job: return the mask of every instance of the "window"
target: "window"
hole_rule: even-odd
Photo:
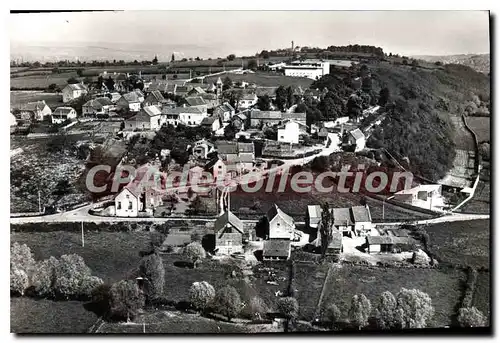
[[[131,210],[132,210],[133,206],[133,204],[130,200],[129,203],[128,209]]]
[[[120,210],[121,208],[121,202],[118,202],[117,205],[117,209]]]

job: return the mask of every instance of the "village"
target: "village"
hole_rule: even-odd
[[[11,241],[11,302],[27,299],[87,301],[83,318],[92,313],[94,323],[82,325],[88,333],[163,332],[165,324],[184,332],[205,321],[212,332],[351,331],[463,326],[458,311],[476,306],[489,315],[489,310],[477,296],[476,276],[484,283],[489,274],[483,247],[472,254],[462,232],[486,224],[490,214],[469,209],[483,206],[489,190],[489,160],[481,149],[476,133],[467,125],[476,108],[489,108],[489,97],[466,93],[466,105],[426,93],[425,87],[413,85],[429,76],[432,80],[460,72],[438,64],[382,52],[382,48],[361,45],[321,48],[298,47],[293,40],[290,47],[239,58],[233,54],[219,59],[181,58],[174,52],[167,62],[156,54],[146,61],[81,62],[64,61],[38,66],[11,65],[11,78],[29,78],[31,73],[72,75],[61,84],[51,84],[43,90],[11,90],[10,129],[11,141]],[[378,312],[383,307],[385,296],[394,298],[394,312],[408,294],[425,302],[422,318],[415,320],[409,312],[396,325]],[[65,264],[78,266],[79,287],[72,292],[59,285],[58,273],[72,272]],[[54,281],[49,286],[40,281],[46,271]],[[467,137],[469,147],[454,143]],[[442,116],[453,113],[453,124]],[[478,233],[481,248],[485,235]]]

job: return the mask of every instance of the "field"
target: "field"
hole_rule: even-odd
[[[97,321],[97,316],[92,312],[85,310],[83,302],[75,301],[61,301],[39,300],[24,297],[22,298],[11,298],[10,305],[11,332],[16,333],[67,333],[86,333],[89,328]]]
[[[427,226],[426,229],[430,237],[430,250],[437,254],[439,260],[450,263],[461,265],[470,265],[477,268],[484,267],[489,269],[490,259],[490,224],[489,220],[475,220],[471,221],[460,221],[435,224]]]
[[[401,288],[418,289],[430,295],[435,311],[434,326],[444,326],[450,324],[455,311],[455,307],[461,299],[462,293],[462,284],[466,279],[466,275],[463,271],[457,270],[444,271],[429,269],[366,268],[368,267],[342,266],[333,268],[322,303],[322,310],[329,304],[334,303],[339,307],[343,317],[347,316],[352,295],[364,293],[371,302],[373,307],[381,293],[389,291],[396,295]]]
[[[43,89],[47,88],[51,84],[55,84],[59,87],[62,88],[67,84],[67,80],[72,77],[78,77],[77,73],[73,71],[74,72],[53,73],[46,75],[32,75],[28,76],[16,77],[10,79],[11,83],[11,89]]]
[[[484,314],[488,316],[490,313],[490,301],[492,300],[490,297],[491,274],[488,272],[479,272],[473,299],[473,305],[477,308]]]
[[[489,117],[467,117],[467,123],[476,134],[479,142],[486,141],[490,141],[491,137],[491,118]]]
[[[45,93],[38,91],[10,91],[10,103],[11,107],[15,108],[19,108],[21,104],[25,104],[29,102],[44,100],[51,109],[53,110],[58,107],[63,105],[62,99],[62,95],[53,93]]]
[[[490,200],[491,202],[491,197],[490,190],[491,186],[490,182],[482,181],[480,180],[477,187],[473,198],[466,203],[463,207],[459,209],[459,212],[472,213],[485,214],[489,214],[491,205]]]
[[[254,83],[258,85],[264,87],[279,86],[281,85],[285,87],[292,86],[300,86],[304,89],[308,89],[313,82],[313,80],[311,79],[300,77],[295,77],[285,76],[281,74],[261,72],[258,72],[250,74],[239,74],[227,73],[220,76],[223,80],[227,75],[233,82],[241,81],[245,81],[250,83]],[[213,77],[209,77],[205,79],[206,83],[216,82],[218,75]]]
[[[83,257],[85,262],[91,269],[93,274],[101,278],[106,282],[111,282],[118,281],[126,277],[130,271],[137,267],[140,259],[139,252],[147,248],[149,243],[149,232],[85,232],[85,247],[81,247],[81,234],[78,232],[54,231],[56,232],[41,232],[39,233],[11,232],[11,243],[17,242],[21,244],[25,243],[30,247],[36,260],[48,259],[51,256],[58,258],[62,255],[76,253]]]

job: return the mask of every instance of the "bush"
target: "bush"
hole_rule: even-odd
[[[410,290],[403,287],[397,296],[397,306],[395,316],[395,320],[401,328],[424,328],[428,326],[434,315],[434,309],[432,305],[432,301],[428,294],[415,289]]]
[[[163,265],[163,261],[161,257],[157,254],[152,254],[145,257],[141,260],[139,269],[142,277],[146,279],[145,284],[145,293],[149,299],[152,299],[163,296],[163,290],[165,282],[165,269]]]
[[[214,311],[227,317],[228,321],[235,317],[240,311],[241,307],[241,300],[240,296],[235,288],[231,286],[224,286],[217,291],[214,299],[213,306]]]
[[[349,318],[351,323],[360,329],[368,324],[368,319],[370,315],[371,311],[371,304],[364,294],[359,295],[355,295],[352,297],[350,310],[349,311]]]
[[[467,282],[462,303],[462,308],[468,308],[472,306],[473,297],[477,281],[478,273],[476,269],[472,267],[469,266],[467,270],[468,274]]]
[[[292,319],[297,317],[299,308],[298,303],[296,299],[291,297],[283,297],[278,300],[277,305],[278,311],[284,318],[288,319]]]
[[[15,242],[11,247],[10,266],[12,268],[24,271],[28,275],[32,272],[36,264],[32,254],[30,248],[25,244],[20,245],[19,243]]]
[[[469,307],[465,308],[463,306],[459,311],[458,321],[461,327],[482,327],[486,326],[486,317],[477,308],[473,307]]]
[[[328,306],[325,311],[325,319],[330,323],[332,327],[341,319],[341,313],[339,309],[335,304],[332,304]]]
[[[262,298],[258,297],[259,296],[256,296],[252,297],[249,303],[244,307],[242,311],[242,315],[246,318],[254,320],[262,320],[268,312],[269,308]]]
[[[23,270],[15,268],[11,268],[10,275],[10,289],[11,293],[18,294],[22,296],[23,296],[25,291],[28,287],[29,285],[29,281],[27,273]]]
[[[112,317],[129,320],[134,318],[140,308],[141,309],[144,305],[144,297],[139,289],[135,280],[122,280],[112,285],[110,289],[110,313]]]
[[[54,290],[56,294],[61,296],[67,299],[71,297],[82,295],[82,284],[85,279],[90,279],[91,275],[91,270],[85,263],[82,257],[76,254],[69,255],[62,255],[55,271]],[[89,280],[87,285],[84,285],[87,287],[97,280]],[[91,291],[85,290],[89,296]]]
[[[215,291],[214,287],[205,281],[200,282],[194,282],[191,287],[189,292],[189,296],[190,302],[192,307],[198,310],[206,311],[207,309],[213,301],[215,297]]]
[[[36,294],[40,296],[55,296],[54,287],[56,277],[56,270],[58,269],[59,261],[55,258],[51,256],[49,259],[39,262],[33,275],[32,283],[34,287]]]
[[[94,276],[89,276],[87,277],[86,277],[81,281],[79,293],[82,296],[88,298],[92,298],[93,293],[94,289],[95,289],[100,286],[103,285],[103,281],[101,278]]]
[[[194,266],[195,268],[199,262],[206,257],[206,253],[201,243],[197,242],[192,242],[185,247],[183,252],[186,257],[193,262]]]
[[[110,308],[111,286],[107,284],[100,284],[92,290],[91,295],[91,301],[94,305],[96,309],[99,313],[103,314],[108,312]]]
[[[166,236],[160,232],[156,231],[154,231],[150,233],[150,244],[153,252],[156,248],[160,248],[163,244],[166,238]]]

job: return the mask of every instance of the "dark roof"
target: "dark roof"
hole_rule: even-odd
[[[280,239],[270,239],[272,240],[268,240],[264,241],[263,248],[263,256],[278,257],[288,257],[290,252],[291,247],[290,240]]]
[[[219,158],[217,157],[215,158],[214,158],[207,162],[204,167],[205,170],[208,171],[213,168],[213,167],[219,160]]]
[[[250,118],[253,119],[274,119],[281,120],[282,118],[282,113],[279,111],[264,111],[252,110],[250,113]]]
[[[192,88],[193,87],[187,86],[182,86],[178,85],[175,91],[177,93],[188,93]]]
[[[341,232],[335,229],[333,230],[332,231],[332,239],[329,245],[328,244],[328,248],[337,249],[341,249],[342,247],[342,238],[343,236]]]
[[[195,106],[206,105],[206,103],[204,99],[202,97],[198,96],[193,96],[195,97],[186,97],[185,100],[189,105],[190,106]]]
[[[217,100],[217,98],[216,94],[210,93],[203,93],[199,95],[205,100],[210,100],[208,101],[212,100],[211,101]]]
[[[98,101],[102,106],[109,106],[113,105],[112,101],[107,97],[99,97],[94,100]]]
[[[177,114],[177,115],[181,113],[203,113],[203,112],[200,108],[187,106],[188,107],[174,107],[176,108],[164,107],[162,109],[162,113],[165,114]]]
[[[254,145],[255,144],[251,143],[238,142],[237,145],[239,154],[240,153],[254,153],[255,150]]]
[[[301,123],[305,123],[306,121],[306,113],[282,113],[282,119],[285,120],[293,120]]]
[[[161,102],[163,102],[165,99],[159,90],[152,90],[148,97],[153,97],[156,101]]]
[[[44,109],[47,105],[44,100],[40,100],[42,101],[31,102],[21,105],[21,106],[20,110],[25,111],[40,111]]]
[[[68,88],[73,91],[76,90],[87,90],[87,87],[84,85],[80,83],[75,83],[77,84],[68,84],[64,89]]]
[[[85,107],[92,107],[94,109],[102,109],[103,105],[97,99],[93,99],[88,101],[82,106]]]
[[[211,125],[219,118],[217,118],[213,116],[209,117],[202,118],[204,119],[201,121],[201,125]]]
[[[400,237],[385,235],[383,236],[368,236],[367,235],[366,240],[369,245],[390,244],[410,244],[413,240],[408,237]]]
[[[230,211],[226,211],[226,212],[217,218],[214,225],[214,230],[216,233],[222,229],[228,224],[229,224],[234,228],[241,233],[243,233],[243,222],[235,215]]]
[[[218,153],[221,154],[237,154],[238,152],[238,147],[236,143],[237,142],[216,142],[216,148]]]

